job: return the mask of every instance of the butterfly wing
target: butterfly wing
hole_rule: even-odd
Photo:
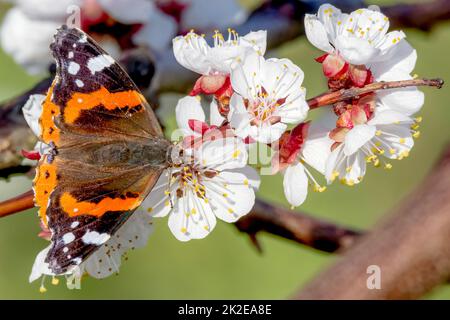
[[[78,265],[100,246],[106,243],[129,217],[150,191],[166,165],[166,154],[171,144],[162,137],[162,131],[154,114],[137,88],[122,68],[82,31],[65,27],[59,29],[51,48],[57,63],[57,74],[44,102],[40,123],[42,135],[41,140],[52,147],[52,151],[39,162],[34,182],[35,198],[41,219],[52,233],[52,245],[45,260],[55,274],[65,273],[72,267]]]

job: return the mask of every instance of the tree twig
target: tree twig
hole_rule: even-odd
[[[260,199],[257,199],[255,205],[250,213],[239,220],[235,224],[240,231],[248,234],[253,242],[260,251],[261,249],[256,237],[258,233],[263,231],[325,252],[331,252],[342,251],[352,246],[361,234],[360,232],[342,227],[308,215],[304,213],[297,212],[270,204]]]
[[[344,255],[338,262],[320,274],[293,297],[299,299],[414,299],[422,296],[438,285],[447,281],[450,277],[450,190],[449,186],[450,176],[450,144],[440,161],[428,176],[410,196],[396,209],[370,233],[363,237],[351,248]],[[366,270],[370,265],[379,267],[381,279],[381,289],[368,289],[367,283],[369,275]]]
[[[444,81],[441,79],[427,79],[423,78],[421,79],[417,79],[397,81],[387,82],[384,81],[372,83],[361,88],[355,87],[348,89],[339,89],[341,90],[327,92],[316,97],[308,99],[308,104],[312,110],[313,109],[343,101],[353,98],[357,98],[362,95],[380,90],[410,87],[415,86],[426,86],[435,87],[439,89],[444,85]]]
[[[10,199],[0,203],[0,218],[8,216],[17,213],[19,213],[25,210],[30,209],[34,207],[34,194],[32,190],[29,191],[12,199]]]

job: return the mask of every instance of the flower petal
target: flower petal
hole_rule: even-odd
[[[155,3],[145,0],[132,0],[134,1],[126,0],[96,0],[106,12],[112,17],[116,20],[124,24],[129,24],[144,23],[148,22],[154,11],[158,10],[154,4]]]
[[[189,120],[196,120],[201,122],[205,122],[205,115],[200,102],[199,97],[186,96],[186,97],[179,99],[175,110],[177,125],[183,132],[185,136],[189,135],[194,134],[194,131],[190,128],[189,124]]]
[[[141,205],[139,210],[145,211],[149,213],[154,217],[165,217],[171,210],[171,205],[168,192],[175,192],[169,188],[169,171],[167,170],[162,173],[157,182],[153,188],[150,193],[143,201]]]
[[[48,67],[53,61],[52,57],[49,50],[49,46],[57,29],[61,23],[44,20],[32,20],[18,8],[12,8],[7,13],[4,19],[0,32],[1,45],[4,51],[12,56],[16,62],[23,66],[30,74],[37,74],[46,71]]]
[[[45,99],[45,95],[35,94],[30,96],[26,103],[22,108],[22,110],[25,119],[28,125],[36,136],[38,137],[41,135],[41,131],[39,121],[42,111],[42,103]]]
[[[375,126],[367,125],[357,125],[347,133],[345,137],[344,148],[344,155],[349,156],[356,152],[364,145],[375,136],[376,128]]]
[[[220,114],[218,106],[216,99],[212,99],[210,106],[210,125],[219,127],[223,124],[226,119]]]
[[[308,178],[305,172],[305,167],[300,163],[298,162],[294,165],[289,165],[284,174],[283,184],[285,196],[289,203],[293,206],[298,206],[302,204],[306,200],[308,189]]]
[[[176,238],[180,241],[188,241],[192,239],[198,239],[205,238],[214,228],[216,224],[216,218],[212,210],[211,206],[200,199],[189,190],[188,194],[178,199],[174,205],[174,208],[169,217],[168,224],[171,231]]]
[[[229,169],[242,168],[247,164],[248,154],[245,145],[240,138],[225,138],[206,142],[202,145],[200,149],[195,151],[195,160],[199,165],[220,171]]]
[[[334,50],[329,41],[327,31],[321,21],[314,15],[306,14],[304,21],[305,27],[305,31],[307,38],[312,45],[321,50],[330,53]]]
[[[193,32],[191,32],[184,36],[179,36],[173,39],[173,49],[174,55],[177,61],[184,67],[190,70],[200,74],[207,75],[211,70],[211,66],[207,58],[208,53],[210,48],[205,39]]]
[[[231,223],[236,222],[241,217],[249,212],[253,207],[255,200],[255,194],[253,189],[249,182],[248,178],[243,173],[225,171],[220,173],[217,177],[204,182],[205,187],[207,188],[208,196],[210,203],[215,215],[220,219],[226,222]]]

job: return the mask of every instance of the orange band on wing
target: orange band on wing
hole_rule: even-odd
[[[34,181],[35,204],[39,207],[38,213],[41,220],[44,225],[47,226],[47,220],[46,213],[49,201],[50,196],[52,192],[55,188],[57,184],[57,180],[56,165],[47,163],[46,157],[44,158],[36,170],[36,175]]]
[[[77,119],[79,117],[82,110],[89,110],[101,105],[108,110],[113,110],[117,108],[123,108],[125,107],[134,108],[142,105],[144,99],[140,93],[134,90],[124,91],[113,93],[109,92],[105,87],[101,87],[99,90],[89,93],[75,93],[67,104],[66,108],[64,110],[64,119],[66,123],[73,124]]]
[[[70,194],[66,192],[61,196],[60,201],[60,205],[63,210],[71,217],[79,216],[84,215],[89,215],[99,217],[103,216],[106,212],[115,211],[127,211],[132,210],[136,208],[140,205],[141,201],[141,197],[125,198],[103,198],[99,203],[88,202],[82,201],[80,202]]]
[[[51,101],[52,97],[54,84],[52,84],[48,91],[46,98],[43,103],[43,108],[39,123],[40,123],[41,133],[41,137],[43,141],[48,144],[53,141],[57,146],[59,141],[60,135],[60,130],[56,126],[54,122],[54,118],[60,114],[60,108]]]

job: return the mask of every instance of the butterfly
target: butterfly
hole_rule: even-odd
[[[42,105],[43,109],[39,121],[41,132],[40,140],[51,148],[39,161],[33,183],[35,199],[41,221],[51,232],[51,245],[45,260],[54,275],[66,273],[80,264],[113,236],[138,207],[152,189],[164,169],[169,166],[168,156],[173,145],[164,138],[161,128],[150,106],[125,71],[92,39],[81,30],[64,26],[57,31],[50,49],[56,61],[56,75]]]

